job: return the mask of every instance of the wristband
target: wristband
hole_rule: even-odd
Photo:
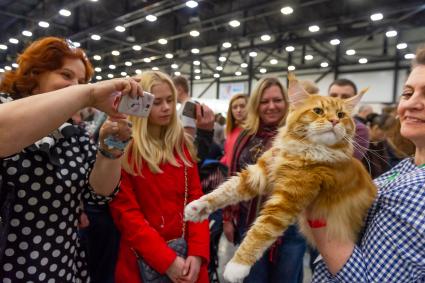
[[[115,148],[120,150],[124,150],[127,145],[131,139],[130,137],[128,140],[124,141],[119,140],[112,136],[108,136],[108,137],[104,139],[104,141],[105,145],[109,148]]]
[[[326,227],[326,220],[322,219],[318,219],[314,220],[307,220],[308,223],[311,228],[319,228]]]
[[[124,152],[123,151],[119,154],[118,155],[114,155],[108,151],[105,150],[100,147],[99,146],[98,150],[100,154],[109,159],[115,160],[116,159],[120,158],[123,154]]]

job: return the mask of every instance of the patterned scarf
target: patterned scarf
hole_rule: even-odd
[[[242,169],[246,167],[247,164],[254,164],[264,151],[270,148],[272,144],[273,138],[277,135],[278,129],[276,126],[267,126],[260,123],[259,129],[255,135],[248,135],[247,131],[242,131],[235,143],[235,147],[233,153],[232,163],[230,169],[230,177]],[[246,147],[249,147],[249,155],[243,153],[243,152]]]
[[[51,150],[57,142],[61,139],[68,139],[72,137],[81,133],[81,129],[75,126],[71,123],[69,123],[73,121],[68,121],[63,124],[57,129],[47,136],[42,138],[26,148],[25,150],[28,150],[33,152],[37,151],[41,151],[48,157],[50,162],[56,166],[60,166],[59,157],[57,151]]]

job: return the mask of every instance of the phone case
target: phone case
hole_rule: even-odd
[[[196,103],[195,103],[191,101],[187,101],[184,106],[182,113],[182,115],[195,119],[196,119]]]
[[[118,112],[134,116],[145,117],[147,117],[149,114],[153,103],[154,97],[151,93],[145,92],[143,92],[143,97],[138,96],[135,98],[130,97],[129,95],[125,95],[121,97],[117,110]]]

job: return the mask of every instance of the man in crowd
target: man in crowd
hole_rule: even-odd
[[[189,84],[187,79],[182,76],[177,76],[173,78],[173,82],[177,90],[177,102],[181,105],[179,109],[178,116],[183,124],[185,131],[193,137],[198,151],[198,157],[201,164],[208,154],[213,140],[215,116],[213,111],[206,105],[196,103],[196,114],[194,118],[183,115],[183,110],[187,101],[196,102],[190,99],[189,90]]]

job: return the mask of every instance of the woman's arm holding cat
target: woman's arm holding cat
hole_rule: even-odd
[[[311,228],[318,249],[330,273],[334,276],[342,269],[353,253],[355,246],[354,242],[347,240],[348,241],[343,241],[335,239],[329,238],[325,227],[321,227],[319,228]]]

